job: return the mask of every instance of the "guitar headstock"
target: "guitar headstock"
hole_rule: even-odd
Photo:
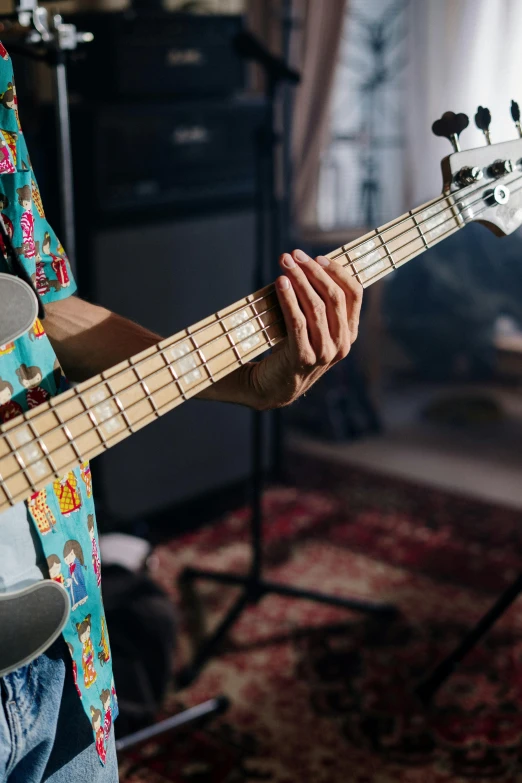
[[[487,108],[479,107],[475,116],[475,124],[485,134],[486,146],[465,150],[460,149],[460,133],[469,125],[467,115],[447,112],[431,128],[436,135],[448,137],[453,146],[455,152],[442,160],[443,184],[443,193],[453,195],[458,212],[464,222],[481,222],[498,235],[508,235],[522,225],[522,131],[518,104],[513,101],[511,105],[511,115],[518,133],[518,139],[493,144],[490,131],[491,115]]]

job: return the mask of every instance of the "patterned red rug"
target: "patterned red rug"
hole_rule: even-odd
[[[232,699],[229,712],[206,729],[150,747],[121,763],[124,783],[194,782],[199,783],[363,783],[522,782],[522,615],[518,603],[440,692],[432,708],[424,711],[412,694],[415,683],[444,655],[522,569],[522,519],[519,513],[342,466],[293,457],[293,478],[298,488],[275,488],[266,494],[266,571],[271,578],[336,594],[391,602],[400,609],[400,619],[384,623],[320,605],[270,596],[244,614],[223,651],[204,671],[193,687],[169,697],[166,715],[221,693]],[[243,572],[248,567],[247,510],[158,549],[157,579],[181,604],[175,578],[186,564]],[[236,597],[238,591],[201,582],[197,591],[208,628],[213,628]],[[179,664],[190,656],[189,633],[184,631]]]

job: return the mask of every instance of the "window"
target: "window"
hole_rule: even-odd
[[[373,228],[401,214],[403,204],[404,178],[405,116],[408,0],[349,0],[333,98],[331,140],[322,160],[319,188],[318,215],[320,227],[325,230],[350,227],[364,229]]]

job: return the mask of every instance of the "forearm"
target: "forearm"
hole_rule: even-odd
[[[162,338],[149,330],[104,308],[89,303],[76,297],[72,297],[46,306],[45,329],[65,373],[72,381],[79,382],[99,373],[158,343]],[[246,365],[202,392],[198,398],[249,405],[249,378],[252,365]]]
[[[160,341],[161,337],[139,325],[104,308],[93,305],[76,297],[72,297],[46,306],[45,329],[65,373],[72,381],[79,382],[93,376],[150,347]]]

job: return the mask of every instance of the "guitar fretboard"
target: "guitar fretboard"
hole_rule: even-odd
[[[151,348],[60,395],[0,427],[0,513],[37,492],[72,468],[112,447],[281,341],[285,335],[284,322],[273,286],[268,286]],[[347,267],[363,286],[367,287],[466,225],[451,195],[436,199],[377,229],[329,254],[330,259]]]

